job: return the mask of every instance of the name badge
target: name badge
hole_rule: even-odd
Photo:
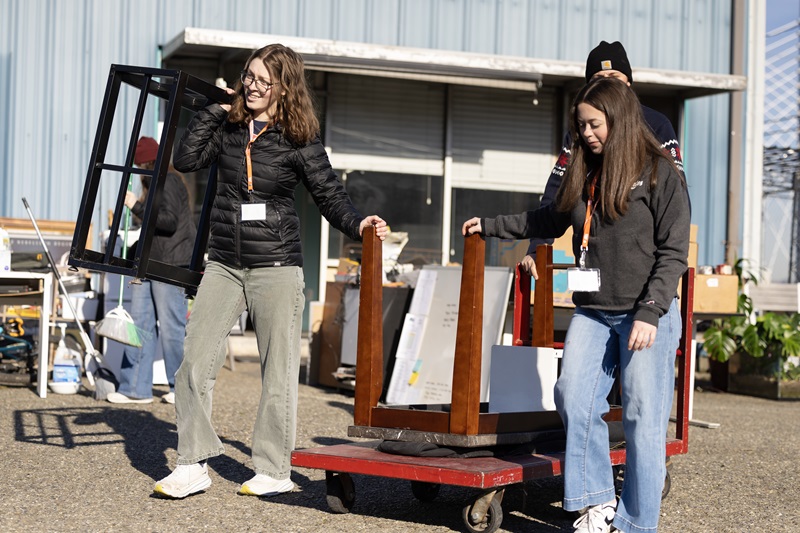
[[[241,204],[241,221],[251,221],[266,220],[266,203],[262,202],[260,203],[247,203]]]
[[[600,288],[600,273],[599,269],[592,269],[570,268],[567,271],[568,280],[567,278],[568,290],[575,292],[597,292]]]

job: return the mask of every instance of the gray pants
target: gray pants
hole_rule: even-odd
[[[261,365],[262,389],[252,441],[252,456],[255,472],[279,479],[288,479],[291,470],[290,455],[295,446],[297,401],[299,373],[301,319],[305,301],[303,273],[301,267],[274,267],[250,269],[237,269],[210,261],[206,269],[193,304],[187,327],[183,362],[177,372],[175,385],[178,438],[178,464],[193,464],[223,453],[223,447],[211,423],[212,393],[216,378],[226,359],[226,339],[233,325],[246,308],[255,329]]]

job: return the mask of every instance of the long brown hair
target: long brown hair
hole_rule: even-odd
[[[180,180],[186,190],[187,194],[188,208],[190,213],[192,213],[193,195],[187,179],[184,174],[175,169],[170,161],[168,168],[168,173],[175,174]],[[140,193],[139,201],[143,203],[145,202],[149,191],[150,180],[148,176],[141,175],[140,179],[142,186],[141,195]],[[154,170],[155,161],[150,161],[138,165],[141,169]]]
[[[273,93],[277,99],[275,118],[281,125],[286,136],[296,143],[305,144],[311,141],[319,132],[319,122],[316,116],[304,72],[304,62],[301,56],[290,48],[280,44],[270,44],[253,52],[245,64],[245,69],[249,69],[251,62],[259,59],[270,73],[271,81],[276,84],[273,89]],[[245,125],[253,118],[245,105],[243,84],[237,80],[235,87],[235,95],[228,117],[229,122]]]
[[[589,181],[587,177],[590,172],[596,173],[599,185],[598,206],[604,220],[610,223],[626,213],[631,188],[649,167],[651,188],[656,184],[659,160],[663,159],[674,168],[677,174],[683,178],[671,159],[665,154],[643,117],[639,100],[627,84],[615,78],[600,77],[590,81],[577,95],[570,110],[570,132],[572,139],[572,151],[565,178],[557,194],[557,208],[561,211],[570,211],[584,194],[588,196]],[[577,106],[584,102],[602,112],[606,118],[607,135],[602,154],[594,155],[581,137]]]

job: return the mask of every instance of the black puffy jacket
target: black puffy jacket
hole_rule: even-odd
[[[174,154],[174,168],[184,172],[196,171],[217,163],[217,182],[210,220],[209,259],[238,268],[251,268],[271,266],[303,266],[299,217],[294,206],[294,189],[300,181],[309,191],[323,216],[335,227],[354,240],[360,240],[359,225],[363,218],[354,206],[330,164],[325,150],[318,136],[309,144],[299,146],[285,137],[280,126],[272,126],[257,138],[251,148],[253,187],[252,197],[248,192],[245,150],[250,135],[247,128],[226,121],[227,113],[219,104],[213,104],[197,113],[190,123]],[[266,203],[266,220],[241,221],[241,205],[249,201]]]

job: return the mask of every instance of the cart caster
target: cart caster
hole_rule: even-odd
[[[618,498],[621,494],[622,488],[622,483],[624,479],[625,469],[625,465],[615,465],[613,468],[613,472],[615,487],[615,491]],[[670,472],[671,468],[671,463],[668,462],[664,483],[662,490],[661,499],[664,500],[670,492],[671,486],[671,476]]]
[[[472,503],[468,503],[462,510],[462,518],[467,529],[471,533],[494,533],[500,526],[503,519],[503,513],[501,505],[503,490],[487,492]]]
[[[615,494],[618,498],[621,495],[624,478],[625,467],[624,463],[619,465],[613,465],[612,467],[614,486],[615,490]]]
[[[412,493],[416,499],[422,502],[431,502],[437,497],[441,487],[441,485],[436,483],[423,482],[419,481],[411,481],[410,484]]]
[[[329,508],[333,513],[345,514],[349,512],[353,505],[355,500],[355,489],[354,484],[350,475],[346,473],[339,473],[326,471],[326,489],[327,493],[326,497]]]
[[[671,475],[669,470],[667,470],[662,491],[661,499],[663,500],[666,498],[670,491],[671,487]]]

